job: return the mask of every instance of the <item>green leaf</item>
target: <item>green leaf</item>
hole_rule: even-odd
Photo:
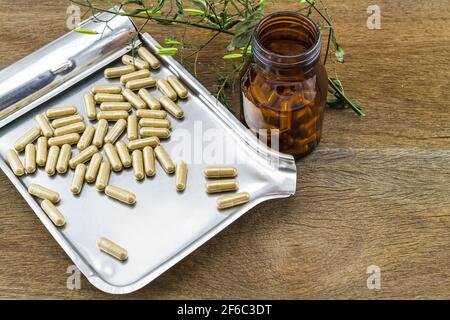
[[[239,48],[247,46],[250,42],[254,30],[259,23],[263,16],[261,12],[257,11],[248,16],[245,20],[239,22],[236,26],[236,32],[234,37],[232,41],[232,47]]]
[[[94,30],[87,29],[83,29],[77,28],[72,31],[84,34],[88,34],[93,35],[98,34],[98,32]]]
[[[185,8],[181,11],[184,13],[196,16],[204,16],[205,14],[205,12],[201,10],[197,9],[187,8]]]
[[[232,54],[228,54],[224,56],[223,55],[223,59],[228,60],[234,59],[238,59],[243,57],[243,54],[239,53],[234,53]]]
[[[165,45],[170,45],[175,46],[173,45],[177,46],[178,44],[178,46],[182,44],[181,42],[176,40],[170,39],[165,39],[164,42]]]
[[[145,4],[140,0],[123,0],[122,3],[122,5],[133,4],[137,4],[142,6]]]
[[[204,10],[208,9],[207,8],[207,4],[205,0],[190,0],[190,2],[191,2],[199,7]]]
[[[344,63],[344,58],[345,54],[344,50],[341,45],[340,45],[336,43],[335,48],[335,56],[338,62],[343,63]]]
[[[156,52],[158,55],[162,55],[171,56],[176,55],[178,52],[178,48],[173,47],[171,48],[165,48],[159,47],[158,51]]]

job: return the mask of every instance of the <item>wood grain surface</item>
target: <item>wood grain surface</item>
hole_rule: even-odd
[[[293,198],[264,202],[143,289],[125,296],[111,296],[96,289],[83,278],[81,290],[66,289],[67,269],[72,263],[46,230],[4,174],[0,172],[0,298],[101,298],[202,298],[282,298],[295,299],[450,298],[450,187],[450,123],[449,100],[450,3],[446,0],[428,1],[422,4],[414,0],[395,1],[329,0],[328,5],[346,53],[346,62],[339,70],[347,94],[366,107],[367,116],[361,120],[348,110],[327,110],[321,144],[313,154],[298,162],[298,192]],[[67,0],[51,1],[0,0],[0,69],[66,33]],[[197,71],[198,79],[212,91],[215,87],[218,71],[224,67],[222,57],[228,37],[218,37],[200,56]],[[380,5],[382,15],[382,30],[367,30],[367,7],[372,4]],[[381,290],[367,289],[367,268],[370,264],[381,267]],[[269,4],[269,11],[296,8],[297,1],[282,1]],[[151,24],[144,28],[160,39],[170,33],[169,29]],[[188,41],[204,41],[210,34],[205,31],[188,31]],[[237,91],[233,96],[236,107],[239,95]]]

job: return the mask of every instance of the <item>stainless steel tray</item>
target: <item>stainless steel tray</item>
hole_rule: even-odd
[[[49,177],[41,168],[34,174],[17,178],[5,162],[4,155],[18,137],[35,125],[33,117],[49,108],[64,105],[76,105],[80,113],[84,114],[82,95],[94,84],[119,82],[103,79],[103,67],[121,64],[117,58],[132,49],[129,39],[136,30],[131,20],[125,17],[103,13],[84,22],[81,28],[104,31],[104,21],[108,20],[109,28],[101,35],[88,35],[71,32],[0,72],[0,167],[35,212],[37,216],[81,271],[94,286],[106,292],[120,294],[132,292],[147,284],[200,246],[257,204],[269,199],[286,197],[295,193],[296,183],[296,167],[292,156],[277,153],[258,142],[252,134],[190,74],[171,57],[160,57],[163,67],[152,74],[157,78],[175,74],[189,87],[190,95],[186,101],[178,101],[186,113],[184,121],[172,120],[174,130],[170,140],[162,143],[175,161],[186,160],[189,166],[187,190],[183,193],[175,192],[174,177],[166,175],[158,165],[156,177],[136,183],[131,169],[111,174],[111,184],[121,186],[136,193],[138,203],[131,207],[109,199],[95,189],[95,185],[85,185],[80,196],[73,196],[69,190],[73,172]],[[205,165],[224,163],[237,166],[239,174],[240,191],[248,191],[252,200],[245,205],[222,211],[216,209],[216,197],[205,194],[203,171]],[[58,229],[49,220],[35,199],[28,194],[27,187],[32,183],[37,183],[59,191],[62,200],[58,206],[66,217],[67,225]],[[100,252],[95,245],[100,236],[106,236],[129,250],[129,258],[124,264]],[[157,42],[148,34],[140,34],[136,45],[144,45],[155,53]],[[211,154],[212,147],[220,140],[227,146],[223,153]],[[152,92],[159,98],[159,92],[153,88]],[[180,151],[188,143],[190,148],[184,148],[184,154]]]

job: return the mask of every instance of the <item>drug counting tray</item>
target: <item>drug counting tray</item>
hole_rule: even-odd
[[[189,254],[257,204],[269,199],[286,197],[295,193],[296,183],[296,167],[292,156],[280,154],[259,143],[233,115],[219,102],[191,75],[171,57],[159,57],[162,64],[161,69],[151,71],[153,76],[158,79],[172,74],[178,76],[189,90],[189,98],[177,102],[185,112],[184,120],[171,119],[173,128],[172,138],[161,142],[175,162],[185,160],[188,164],[188,179],[186,191],[180,193],[175,190],[174,176],[167,175],[157,163],[157,175],[139,182],[134,179],[132,168],[111,175],[110,184],[122,187],[135,193],[138,200],[133,207],[111,199],[96,190],[95,184],[85,184],[80,195],[75,196],[69,191],[73,173],[70,169],[67,174],[49,177],[41,167],[33,174],[16,177],[5,161],[5,152],[12,147],[15,140],[35,125],[33,117],[51,107],[75,105],[88,123],[84,108],[83,95],[95,84],[118,84],[118,79],[107,80],[103,76],[103,68],[119,65],[121,56],[142,44],[155,53],[157,42],[148,34],[138,34],[139,40],[130,42],[137,29],[128,17],[103,13],[84,22],[79,28],[99,31],[98,36],[71,32],[5,69],[0,72],[0,167],[35,212],[37,216],[81,271],[94,286],[106,292],[120,294],[132,292],[144,286]],[[205,190],[204,166],[217,164],[234,165],[238,170],[239,191],[250,192],[251,200],[248,204],[219,211],[216,205],[217,195],[208,195]],[[66,218],[66,225],[61,228],[55,227],[39,206],[40,201],[28,194],[27,189],[31,183],[37,183],[59,192],[62,197],[58,207]],[[96,242],[102,236],[109,238],[128,250],[129,258],[123,263],[98,250]],[[215,152],[214,145],[224,144],[222,152]],[[157,89],[150,89],[153,95],[161,97]],[[108,29],[101,21],[108,21]],[[74,146],[73,154],[79,153]]]

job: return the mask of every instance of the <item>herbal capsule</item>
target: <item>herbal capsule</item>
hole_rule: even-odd
[[[165,139],[169,138],[171,133],[169,129],[165,128],[144,127],[143,127],[140,129],[140,133],[141,137],[150,137],[154,136],[159,138],[161,139]]]
[[[58,227],[62,227],[65,223],[65,219],[64,217],[58,208],[50,201],[46,199],[41,202],[41,207],[42,209],[53,223]]]
[[[16,141],[14,145],[14,149],[18,152],[22,152],[25,149],[26,145],[31,143],[38,138],[41,134],[41,130],[37,128],[33,128],[28,131]]]
[[[176,118],[180,119],[184,117],[184,111],[173,101],[168,97],[166,96],[164,96],[160,98],[160,102],[163,108],[172,115]]]
[[[148,105],[151,110],[159,110],[161,107],[160,103],[147,89],[143,88],[138,91],[138,94],[142,99]]]
[[[16,176],[21,176],[25,174],[25,169],[22,163],[15,150],[12,149],[8,149],[6,153],[6,159],[11,169]]]
[[[50,177],[56,173],[56,166],[60,150],[61,149],[57,146],[51,146],[49,150],[46,164],[45,169],[45,170]]]
[[[105,137],[104,139],[104,143],[110,143],[114,144],[117,140],[120,137],[127,127],[127,121],[123,119],[119,119],[115,124],[109,131]]]
[[[139,125],[142,127],[164,128],[169,129],[171,126],[171,122],[167,119],[146,118],[145,118],[142,118],[141,120],[140,118]]]
[[[36,161],[37,165],[41,167],[45,166],[47,159],[48,147],[47,138],[45,137],[39,137],[37,141],[36,154]]]
[[[60,196],[58,192],[52,190],[40,185],[36,184],[31,184],[28,188],[28,192],[32,195],[43,200],[47,199],[48,200],[55,204],[59,202],[60,200]]]
[[[127,137],[129,141],[135,140],[138,139],[138,127],[137,116],[135,115],[130,115],[127,120]]]
[[[88,92],[84,94],[84,100],[86,116],[87,116],[89,120],[95,120],[96,118],[97,111],[96,110],[96,102],[94,99],[94,95],[90,92]]]
[[[94,95],[94,99],[97,103],[108,102],[121,102],[125,101],[125,98],[121,95],[123,94],[110,94],[102,93],[98,93]]]
[[[106,156],[110,163],[113,171],[121,171],[123,168],[120,158],[115,147],[110,143],[106,143],[104,146],[104,151],[106,155]]]
[[[86,165],[82,163],[79,163],[76,167],[75,169],[70,190],[73,194],[78,194],[80,193],[82,189],[84,184],[85,176],[87,169]]]
[[[122,92],[122,93],[126,100],[132,104],[132,106],[136,108],[137,109],[142,109],[146,108],[146,103],[137,95],[129,89],[124,89]]]
[[[130,103],[128,102],[104,102],[100,104],[100,110],[105,111],[130,111],[132,107]]]
[[[174,101],[177,100],[177,96],[178,97],[176,92],[170,85],[167,80],[163,79],[159,79],[157,82],[157,86],[159,90],[160,90],[162,94],[168,97],[172,100]]]
[[[98,120],[104,119],[108,121],[117,121],[120,119],[125,119],[128,117],[129,113],[126,111],[125,111],[121,110],[123,111],[102,111],[98,112],[97,117]]]
[[[170,157],[166,150],[160,145],[159,145],[154,148],[155,155],[162,168],[166,171],[166,173],[170,174],[174,173],[175,169],[175,166],[170,158]]]
[[[104,77],[108,79],[111,78],[117,78],[122,76],[133,72],[134,70],[135,72],[135,67],[131,65],[123,65],[125,66],[114,67],[105,69],[104,72]]]
[[[141,180],[145,177],[144,168],[142,151],[140,150],[134,150],[132,153],[132,162],[134,174],[136,180]]]
[[[123,261],[127,260],[128,256],[128,254],[127,250],[116,244],[107,238],[102,237],[97,241],[97,245],[100,250],[108,254],[121,261]]]
[[[250,201],[250,194],[246,192],[241,192],[243,193],[238,193],[231,195],[223,196],[217,199],[217,205],[218,209],[224,209],[244,204]]]
[[[146,77],[148,78],[144,78],[133,80],[131,80],[126,83],[126,88],[132,90],[138,90],[144,88],[154,87],[156,83],[156,80],[152,77]]]
[[[92,125],[88,125],[78,141],[77,148],[81,151],[85,149],[89,146],[91,145],[95,132],[95,127]]]
[[[79,153],[69,161],[69,165],[71,169],[75,169],[78,165],[79,164],[84,163],[90,160],[94,154],[98,153],[98,148],[94,145],[90,146]]]
[[[139,118],[150,118],[163,119],[167,118],[167,112],[163,110],[154,110],[142,109],[138,109],[140,110],[136,110],[136,116]]]
[[[51,137],[53,138],[48,139],[48,146],[61,146],[64,144],[71,144],[69,145],[75,144],[79,141],[80,137],[81,136],[77,133],[71,133],[66,135],[55,137]]]
[[[133,140],[134,141],[129,141],[128,145],[127,145],[129,150],[132,151],[137,149],[141,149],[147,146],[154,147],[156,147],[160,142],[159,138],[155,137],[148,137],[150,138],[145,138]]]
[[[94,94],[99,93],[103,93],[116,94],[121,93],[122,89],[120,85],[96,85],[92,87],[90,91]]]
[[[149,177],[154,176],[156,172],[155,165],[155,157],[154,152],[152,147],[148,146],[147,146],[143,148],[143,153],[144,169],[146,176]]]
[[[121,60],[123,61],[121,62],[127,65],[132,65],[136,67],[138,69],[147,69],[149,68],[149,64],[145,61],[139,58],[130,56],[131,55],[124,55]]]
[[[103,119],[102,119],[98,121],[98,122],[92,142],[92,144],[99,148],[103,146],[104,138],[106,136],[108,129],[108,124],[107,120]]]
[[[167,76],[167,81],[170,85],[175,91],[177,93],[178,97],[182,99],[186,99],[188,95],[188,91],[185,86],[181,83],[177,77],[173,76],[169,76],[168,78]]]
[[[71,145],[67,144],[65,144],[61,147],[56,167],[56,169],[59,174],[63,174],[67,172],[69,164],[70,159],[72,154],[72,150]]]
[[[132,164],[132,159],[129,152],[128,148],[124,142],[122,141],[118,141],[115,146],[120,159],[122,163],[123,167],[127,168],[131,166]]]
[[[124,189],[115,186],[109,185],[105,188],[105,194],[110,197],[125,203],[128,204],[133,204],[136,202],[136,198],[135,194]]]
[[[158,69],[160,66],[160,62],[149,50],[144,47],[142,47],[138,49],[138,55],[150,65],[152,69]]]
[[[63,127],[71,124],[79,122],[83,122],[84,120],[83,116],[79,114],[75,114],[77,115],[74,115],[66,117],[56,119],[52,121],[52,127],[56,129],[57,128]]]
[[[28,144],[25,149],[25,163],[24,167],[25,167],[27,173],[30,174],[34,173],[36,170],[36,148],[34,144]]]
[[[145,69],[137,71],[121,76],[120,78],[120,82],[123,84],[125,84],[129,81],[150,77],[151,74],[150,73],[148,69]]]
[[[43,136],[48,138],[53,136],[53,130],[49,123],[47,119],[43,114],[40,114],[35,116],[35,120],[42,133]]]
[[[183,160],[176,165],[176,190],[179,191],[184,191],[186,187],[187,177],[187,165]]]
[[[85,179],[87,183],[92,183],[96,180],[99,169],[103,159],[101,153],[97,153],[92,156],[92,157],[87,168],[85,176]]]
[[[97,190],[102,191],[104,191],[109,182],[110,175],[111,171],[111,167],[109,162],[110,161],[106,160],[101,163],[97,177],[96,182],[96,186]]]
[[[237,176],[237,170],[235,167],[229,166],[209,166],[204,169],[204,174],[206,178],[233,178]]]
[[[54,134],[56,136],[61,136],[66,135],[72,133],[82,133],[85,129],[86,127],[84,122],[79,122],[71,124],[62,127],[55,129]]]
[[[206,189],[207,193],[216,193],[232,191],[237,191],[239,187],[238,183],[236,179],[220,179],[218,180],[210,180],[206,182]]]
[[[48,119],[55,119],[59,118],[73,115],[77,113],[77,108],[74,106],[68,106],[66,107],[61,107],[53,108],[46,110],[46,113],[45,113]]]

